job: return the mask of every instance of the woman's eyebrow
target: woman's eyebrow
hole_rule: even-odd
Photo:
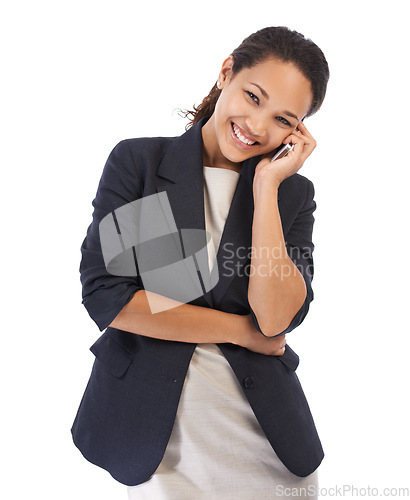
[[[284,114],[295,119],[299,122],[300,120],[296,115],[288,111],[284,111],[283,114]]]
[[[268,100],[269,100],[269,97],[265,90],[256,83],[251,82],[249,83],[257,87],[261,92],[264,97]],[[299,122],[300,120],[296,115],[288,111],[284,111],[283,114],[284,114],[295,119]]]
[[[269,97],[265,90],[257,84],[252,82],[249,83],[253,85],[254,85],[259,88],[259,89],[264,97],[268,100],[269,100]]]

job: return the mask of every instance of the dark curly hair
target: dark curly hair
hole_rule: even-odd
[[[323,52],[315,43],[298,32],[285,27],[266,27],[250,35],[231,53],[234,61],[232,71],[233,77],[245,68],[250,68],[269,58],[274,58],[284,62],[293,63],[310,82],[313,95],[311,107],[306,116],[310,116],[320,109],[326,93],[327,84],[329,79],[329,67]],[[215,83],[209,93],[198,106],[193,105],[193,110],[181,111],[184,117],[192,117],[187,125],[186,129],[198,122],[202,117],[212,115],[221,92]]]

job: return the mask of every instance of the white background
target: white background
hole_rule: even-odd
[[[3,460],[0,496],[7,499],[126,499],[126,487],[115,482],[108,473],[88,463],[72,443],[70,429],[94,360],[88,349],[100,333],[82,305],[79,275],[80,247],[91,219],[92,203],[107,155],[119,140],[132,137],[181,135],[187,122],[174,110],[199,104],[215,82],[223,60],[249,34],[268,25],[287,25],[313,39],[325,52],[332,72],[327,97],[320,112],[306,121],[319,146],[300,171],[316,184],[314,301],[305,323],[286,338],[301,359],[298,371],[326,453],[320,469],[320,486],[325,489],[348,484],[360,487],[408,487],[409,410],[408,406],[409,294],[408,125],[409,51],[406,2],[244,1],[226,2],[55,1],[11,2],[0,12],[2,159],[2,338],[1,445]]]

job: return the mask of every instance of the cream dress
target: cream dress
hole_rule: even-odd
[[[229,364],[216,344],[198,344],[194,352],[184,384],[173,430],[162,461],[153,476],[146,482],[136,486],[128,487],[129,500],[262,500],[285,498],[313,500],[317,498],[317,470],[305,479],[292,474],[280,461],[263,432]],[[209,256],[209,268],[213,266],[225,223],[240,174],[232,170],[204,166],[204,201],[206,228],[212,235],[215,253]]]

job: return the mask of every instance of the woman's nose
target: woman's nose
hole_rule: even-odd
[[[246,120],[246,124],[250,133],[255,136],[259,138],[263,138],[266,134],[266,120],[265,120],[261,117],[255,118],[257,117],[251,118],[250,117]]]

